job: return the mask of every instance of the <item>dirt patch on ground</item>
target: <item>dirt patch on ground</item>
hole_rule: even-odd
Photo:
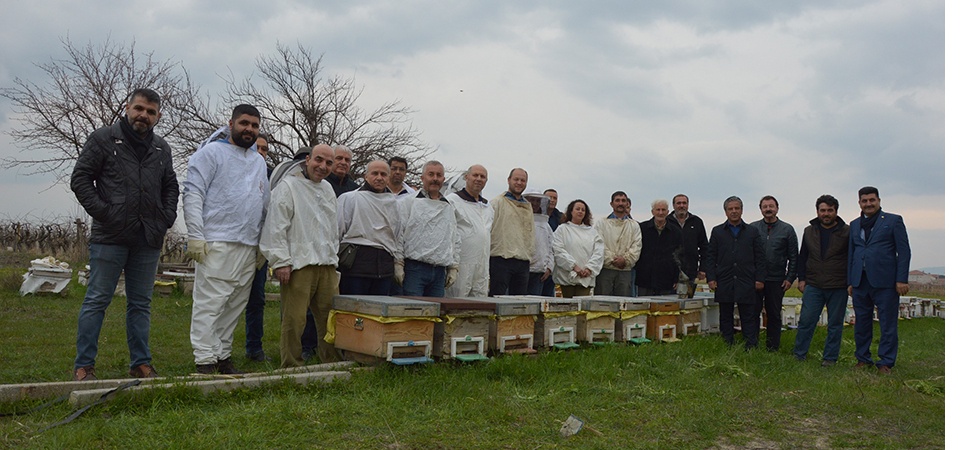
[[[757,437],[753,437],[743,444],[733,444],[726,438],[709,448],[716,450],[733,450],[756,449],[764,450],[789,448],[824,449],[831,449],[832,447],[825,433],[830,425],[830,421],[824,421],[814,418],[806,418],[793,422],[784,428],[785,436],[779,441],[769,441]]]

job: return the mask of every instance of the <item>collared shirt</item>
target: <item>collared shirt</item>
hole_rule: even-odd
[[[741,230],[745,225],[745,221],[740,221],[739,225],[731,225],[730,221],[726,221],[724,226],[733,236],[738,237]]]
[[[504,192],[504,197],[512,200],[524,203],[527,203],[527,200],[522,196],[519,198],[509,191]]]
[[[478,202],[486,204],[488,203],[488,200],[483,197],[479,194],[479,198],[475,198],[465,189],[460,189],[456,194],[464,200],[471,202]]]

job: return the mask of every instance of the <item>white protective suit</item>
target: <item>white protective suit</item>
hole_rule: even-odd
[[[535,249],[530,262],[530,273],[543,273],[547,270],[554,270],[553,232],[548,221],[548,216],[543,214],[535,214],[534,215],[535,245]]]
[[[461,242],[454,208],[445,197],[435,200],[429,199],[423,191],[415,195],[403,195],[397,200],[400,229],[398,240],[402,247],[404,258],[442,267],[455,267],[459,265]]]
[[[268,215],[261,235],[260,246],[272,269],[291,266],[292,270],[297,270],[310,265],[336,265],[338,261],[339,236],[337,226],[337,201],[331,185],[325,180],[315,184],[300,171],[284,177],[272,193]]]
[[[490,232],[494,216],[494,209],[486,202],[465,200],[456,192],[445,197],[455,209],[458,232],[461,244],[459,270],[456,282],[446,290],[447,297],[484,297],[488,295],[489,285]]]
[[[393,256],[395,260],[402,260],[402,247],[398,245],[396,237],[400,231],[396,200],[396,196],[387,190],[381,193],[374,192],[365,186],[360,188],[340,195],[338,199],[338,216],[339,234],[342,243],[349,243],[383,249]]]
[[[269,198],[269,182],[267,178],[267,167],[264,160],[257,152],[239,147],[226,141],[212,141],[192,154],[188,161],[187,178],[184,182],[183,204],[184,218],[189,240],[233,242],[257,246]]]
[[[554,233],[554,247],[555,268],[553,272],[553,278],[556,285],[578,285],[586,287],[594,287],[596,276],[602,268],[604,251],[603,239],[594,227],[585,225],[577,225],[571,222],[560,224]],[[585,278],[579,277],[573,270],[575,265],[592,270],[591,277]]]
[[[269,198],[269,186],[265,161],[257,152],[237,146],[225,140],[216,140],[206,144],[189,158],[183,198],[184,217],[189,239],[207,241],[208,251],[203,262],[196,266],[190,336],[196,364],[212,364],[230,357],[234,330],[247,302],[255,272],[256,252]]]

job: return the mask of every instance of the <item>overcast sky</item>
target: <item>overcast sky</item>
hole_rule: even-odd
[[[683,192],[691,197],[691,212],[702,216],[709,228],[723,221],[722,200],[734,194],[746,201],[745,220],[759,220],[758,199],[769,193],[780,200],[780,216],[799,231],[815,216],[814,199],[825,192],[838,197],[845,220],[858,217],[857,189],[868,184],[880,188],[884,210],[904,215],[913,249],[912,269],[945,265],[945,4],[941,1],[855,1],[493,2],[363,1],[355,2],[189,2],[56,2],[5,2],[0,21],[0,86],[11,87],[14,77],[44,82],[34,64],[64,57],[59,39],[68,35],[75,44],[136,41],[139,50],[182,62],[194,80],[215,96],[225,90],[221,75],[250,75],[257,55],[273,53],[277,41],[323,53],[328,75],[354,76],[363,89],[362,106],[369,109],[395,99],[417,111],[412,117],[425,142],[437,149],[433,157],[458,170],[478,162],[489,169],[488,197],[505,191],[507,171],[520,165],[529,171],[529,189],[557,188],[561,206],[583,197],[597,214],[609,214],[609,194],[620,189],[630,194],[636,219],[648,220],[650,201]],[[49,189],[52,177],[24,176],[24,170],[0,170],[0,218],[37,218],[77,215],[82,212],[65,186]],[[5,99],[0,101],[0,156],[18,153],[6,132],[16,125],[17,113]]]

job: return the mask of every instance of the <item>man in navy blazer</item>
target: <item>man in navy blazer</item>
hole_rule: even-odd
[[[868,186],[858,191],[862,215],[850,223],[848,270],[848,289],[852,297],[855,314],[854,336],[856,347],[857,368],[876,366],[879,373],[889,374],[896,361],[898,341],[897,328],[899,302],[899,296],[907,294],[909,290],[908,282],[911,253],[906,228],[900,215],[883,212],[880,207],[880,198],[877,188]],[[873,337],[874,307],[878,307],[880,331],[877,363],[873,362],[870,347]]]

